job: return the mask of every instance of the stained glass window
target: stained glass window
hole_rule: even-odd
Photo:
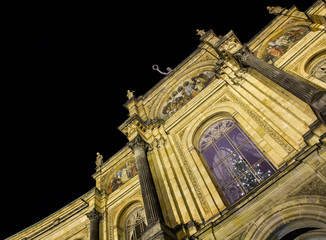
[[[200,138],[198,146],[200,151],[206,162],[208,167],[223,193],[229,205],[231,205],[274,173],[276,169],[266,157],[235,122],[231,119],[225,119],[216,122],[207,128]]]

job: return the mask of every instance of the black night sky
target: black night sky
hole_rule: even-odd
[[[91,175],[95,172],[96,151],[101,153],[107,160],[127,143],[126,137],[116,128],[128,118],[128,111],[122,106],[126,101],[126,90],[135,90],[135,96],[143,95],[164,76],[152,70],[152,65],[157,64],[162,71],[169,67],[174,68],[195,50],[200,42],[195,29],[213,29],[217,35],[224,35],[232,29],[243,44],[247,42],[276,16],[267,14],[266,6],[279,6],[290,8],[294,3],[303,12],[315,1],[303,1],[261,0],[254,4],[250,1],[214,1],[214,6],[208,2],[188,2],[186,6],[176,6],[176,3],[143,1],[98,3],[54,4],[14,6],[8,10],[8,16],[5,22],[8,33],[2,33],[8,43],[1,45],[8,55],[4,71],[9,72],[2,77],[2,163],[1,185],[2,217],[5,224],[1,226],[0,239],[11,236],[65,206],[91,189],[96,184]]]

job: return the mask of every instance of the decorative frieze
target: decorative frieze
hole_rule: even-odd
[[[180,156],[182,162],[188,175],[193,186],[200,202],[202,205],[204,209],[206,209],[208,208],[208,204],[199,184],[186,158],[181,148],[178,144],[175,144],[175,146]]]
[[[245,110],[261,127],[265,129],[265,130],[268,134],[270,136],[281,146],[285,149],[286,152],[291,153],[294,149],[291,145],[286,142],[273,128],[256,113],[246,104],[238,97],[234,95],[231,91],[228,91],[229,96],[233,99],[232,100]]]

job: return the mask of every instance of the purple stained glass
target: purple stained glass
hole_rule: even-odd
[[[221,158],[223,158],[228,155],[234,151],[234,149],[231,145],[226,138],[227,137],[224,137],[220,139],[215,143],[218,149],[219,149],[219,153],[221,154]]]
[[[203,153],[206,161],[210,169],[212,167],[220,161],[220,159],[217,152],[216,151],[216,150],[213,145],[209,147],[203,152]]]
[[[224,190],[223,189],[224,196],[225,196],[227,200],[230,205],[237,201],[240,198],[244,195],[244,193],[241,189],[238,183],[236,182],[234,182]]]
[[[264,155],[254,144],[240,128],[236,125],[234,121],[228,119],[226,120],[222,120],[212,125],[206,130],[206,134],[203,134],[202,143],[206,138],[210,139],[211,145],[207,146],[208,142],[204,143],[206,148],[202,153],[214,177],[225,196],[229,204],[231,205],[245,194],[255,188],[258,184],[272,175],[276,171],[272,164],[268,161]]]
[[[263,162],[258,163],[253,166],[254,171],[255,169],[256,175],[257,175],[259,180],[263,181],[272,175],[275,171],[273,167],[266,161],[261,161]]]
[[[212,170],[214,174],[217,181],[221,188],[225,186],[227,184],[233,180],[233,177],[225,164],[223,162],[218,165]]]
[[[247,142],[247,138],[242,132],[241,130],[240,132],[240,129],[236,127],[227,134],[232,141],[233,144],[237,147],[244,143],[246,140]]]
[[[240,151],[246,160],[252,165],[259,161],[263,156],[257,150],[253,145],[251,142],[247,142],[243,147],[241,147]]]

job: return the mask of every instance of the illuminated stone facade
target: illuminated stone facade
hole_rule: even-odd
[[[96,171],[93,176],[96,181],[96,186],[78,199],[42,221],[9,238],[14,239],[48,239],[91,240],[150,239],[283,239],[291,233],[301,239],[310,239],[314,236],[326,236],[326,90],[325,73],[326,45],[326,4],[319,0],[304,13],[294,7],[290,9],[274,8],[277,17],[248,43],[242,45],[233,31],[220,38],[212,31],[198,31],[199,47],[188,57],[143,96],[135,97],[132,92],[128,92],[128,100],[124,106],[129,110],[129,118],[118,128],[127,137],[126,146],[105,162],[98,153]]]

